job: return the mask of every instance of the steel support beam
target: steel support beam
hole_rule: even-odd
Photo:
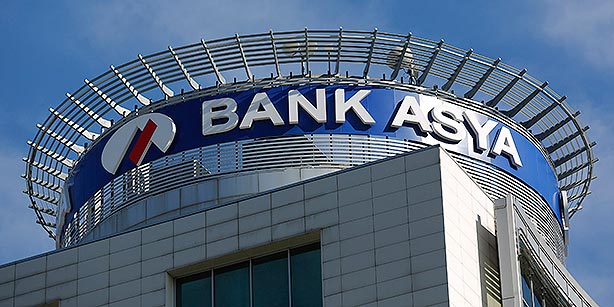
[[[417,80],[417,85],[422,85],[426,79],[431,69],[434,64],[437,57],[444,43],[444,42],[443,38],[437,45],[427,65],[424,70],[420,76]]]
[[[473,98],[478,91],[484,83],[489,77],[496,68],[501,61],[501,58],[497,58],[489,68],[482,76],[478,81],[469,91],[464,94],[464,98],[470,99]]]
[[[523,76],[527,71],[528,70],[524,69],[519,72],[519,74],[514,77],[503,90],[498,93],[495,97],[486,103],[486,105],[493,108],[497,106],[497,105],[513,87]]]
[[[390,80],[394,80],[396,79],[401,68],[407,52],[409,48],[410,40],[412,35],[411,31],[407,36],[400,54],[390,78]],[[410,56],[410,70],[411,68],[411,54]]]
[[[192,89],[197,90],[201,89],[201,86],[191,77],[189,73],[185,67],[182,63],[178,55],[170,45],[169,44],[168,49],[175,61],[181,71],[188,82],[192,88]]]
[[[149,105],[151,101],[151,100],[140,94],[136,88],[130,84],[130,82],[112,65],[109,67],[120,80],[128,90],[137,100],[140,104],[145,105]]]
[[[147,62],[144,57],[140,54],[138,54],[138,57],[142,64],[144,66],[163,93],[165,95],[168,97],[173,97],[174,93],[171,89],[167,87],[157,75],[153,69]]]
[[[372,59],[373,53],[375,46],[375,42],[377,38],[377,28],[375,28],[373,32],[373,37],[372,35],[371,42],[369,52],[365,66],[363,72],[363,78],[367,78],[367,77],[370,67]]]
[[[216,64],[206,43],[204,39],[201,39],[201,43],[204,49],[212,69],[217,79],[220,84],[226,84],[226,80],[218,69]]]
[[[546,108],[534,116],[530,119],[526,121],[521,123],[525,128],[529,129],[534,125],[541,119],[544,117],[555,108],[561,104],[563,103],[563,102],[566,98],[566,96],[562,96],[558,101],[558,103],[553,103],[551,104]]]
[[[533,92],[523,99],[523,100],[510,110],[502,111],[502,113],[511,118],[518,114],[521,110],[537,96],[548,84],[546,80],[540,87],[536,88]]]
[[[473,52],[473,49],[469,49],[455,70],[446,83],[442,86],[442,90],[447,91],[449,90],[464,67]]]
[[[580,114],[580,111],[577,111],[577,112],[566,118],[562,120],[553,126],[534,136],[540,141],[542,141],[549,136],[565,125]]]

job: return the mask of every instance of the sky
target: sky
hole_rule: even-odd
[[[446,43],[493,58],[500,58],[509,65],[528,69],[528,73],[540,80],[547,80],[555,91],[568,97],[567,103],[582,113],[580,120],[591,127],[588,134],[597,144],[595,152],[600,161],[596,166],[597,179],[591,187],[593,193],[583,202],[584,209],[572,219],[569,254],[567,267],[584,288],[601,304],[614,301],[614,256],[614,227],[611,201],[614,195],[614,141],[611,136],[614,129],[614,104],[608,90],[614,88],[614,2],[606,0],[458,1],[319,1],[267,1],[185,1],[136,0],[128,1],[50,1],[6,0],[0,11],[0,133],[0,201],[0,264],[52,250],[55,245],[35,222],[35,215],[27,206],[29,201],[23,193],[25,182],[19,177],[25,168],[21,158],[27,154],[26,141],[34,137],[37,123],[44,121],[49,109],[63,101],[65,92],[72,92],[83,84],[83,79],[90,79],[108,70],[109,65],[128,62],[140,54],[148,54],[166,49],[168,45],[179,46],[196,42],[202,38],[209,39],[274,30],[339,29],[373,30],[405,34],[411,31],[414,36],[436,40],[444,38]]]

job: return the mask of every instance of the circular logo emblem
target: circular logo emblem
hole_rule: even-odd
[[[163,153],[167,151],[171,144],[176,134],[176,128],[175,124],[171,118],[165,115],[158,113],[150,113],[136,118],[125,124],[116,131],[111,137],[105,146],[102,153],[101,162],[105,170],[114,175],[127,154],[128,160],[138,167],[142,162],[152,143]]]

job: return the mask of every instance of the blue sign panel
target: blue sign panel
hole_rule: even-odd
[[[543,196],[560,223],[561,219],[558,201],[558,183],[553,170],[538,148],[521,134],[485,115],[456,106],[433,97],[404,91],[376,87],[331,85],[326,87],[319,85],[307,85],[299,87],[278,87],[267,89],[257,88],[245,91],[198,98],[161,108],[150,114],[140,116],[99,140],[76,165],[67,185],[72,205],[71,212],[67,217],[68,222],[77,210],[97,191],[115,178],[141,164],[169,155],[204,146],[233,141],[273,136],[312,134],[354,134],[379,136],[416,141],[426,144],[440,144],[445,149],[492,164],[525,182]]]

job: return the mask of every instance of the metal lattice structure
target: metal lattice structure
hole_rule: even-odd
[[[597,161],[591,149],[594,145],[587,136],[586,130],[577,117],[580,112],[575,112],[567,105],[565,96],[559,96],[547,84],[529,76],[526,72],[504,64],[499,58],[495,60],[444,43],[406,35],[386,33],[377,31],[318,30],[261,33],[199,42],[144,56],[138,55],[137,59],[111,68],[96,78],[85,80],[83,85],[64,99],[38,127],[39,131],[31,142],[26,162],[26,193],[31,201],[30,207],[36,212],[37,221],[55,239],[55,219],[61,199],[64,182],[79,159],[102,134],[139,113],[153,110],[188,97],[217,92],[231,86],[235,89],[276,82],[304,84],[315,78],[335,83],[375,82],[384,86],[407,85],[447,94],[472,104],[474,108],[506,117],[531,133],[533,142],[539,143],[557,175],[560,189],[567,192],[571,217],[581,208],[593,177],[593,164]]]
[[[73,219],[67,223],[58,242],[61,247],[72,246],[83,241],[107,220],[124,209],[158,194],[203,182],[238,174],[256,174],[261,171],[288,169],[319,169],[337,170],[360,165],[404,153],[424,148],[429,145],[418,142],[380,136],[337,134],[314,134],[310,135],[292,135],[235,141],[205,146],[165,156],[127,171],[106,184],[89,198],[74,214]],[[485,162],[451,152],[450,155],[484,191],[492,199],[500,199],[513,194],[520,205],[534,223],[539,234],[559,259],[563,262],[565,251],[563,233],[559,224],[552,216],[552,211],[540,194],[513,176]]]

